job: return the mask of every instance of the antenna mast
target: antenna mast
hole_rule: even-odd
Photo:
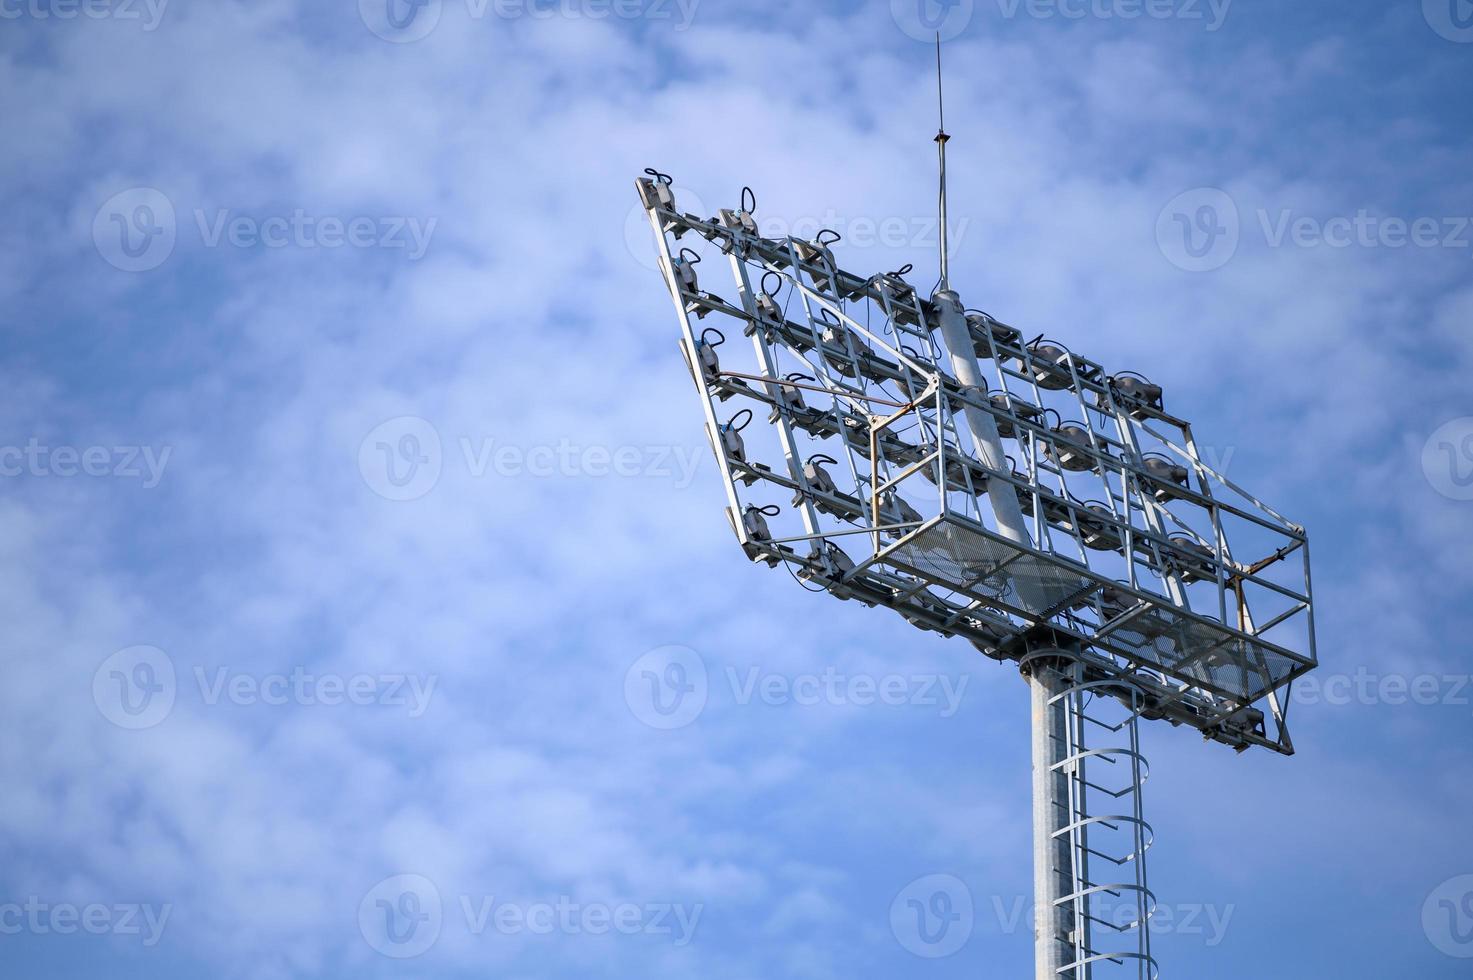
[[[938,107],[939,126],[935,141],[938,148],[940,180],[939,202],[940,218],[940,291],[950,290],[949,269],[948,240],[949,231],[947,201],[946,145],[950,137],[945,131],[944,120],[944,97],[942,81],[942,68],[941,37],[937,31],[936,40]]]

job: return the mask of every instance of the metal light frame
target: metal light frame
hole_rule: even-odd
[[[1125,391],[1100,365],[1071,353],[1046,357],[1012,328],[984,314],[969,319],[975,352],[993,365],[990,398],[966,389],[946,370],[936,305],[894,273],[860,277],[835,264],[830,239],[763,238],[749,210],[727,210],[711,218],[681,212],[664,175],[637,181],[682,329],[681,346],[698,388],[737,538],[752,560],[788,565],[838,596],[897,610],[916,626],[969,640],[993,659],[1019,661],[1041,641],[1068,645],[1086,669],[1081,682],[1104,684],[1146,717],[1189,726],[1240,751],[1255,745],[1292,755],[1286,716],[1289,684],[1316,666],[1308,541],[1305,532],[1203,461],[1189,423]],[[776,443],[771,463],[732,456],[722,445],[722,406],[732,400],[769,418]],[[966,408],[987,412],[1012,433],[1017,470],[987,469],[954,420]],[[987,493],[1014,492],[1031,518],[1031,547],[1005,537],[982,505]],[[721,345],[716,372],[705,369],[704,320],[714,314],[722,325],[751,338],[752,356],[736,361],[737,344]],[[703,288],[691,259],[725,256],[736,285],[734,302]],[[805,475],[805,462],[818,451],[837,461],[839,496],[815,487]],[[754,535],[745,517],[751,508],[772,507],[774,489],[783,500],[779,530]],[[1147,467],[1153,455],[1188,471],[1190,486],[1168,485]],[[776,279],[781,319],[764,312],[753,282]],[[883,503],[891,494],[925,517],[917,522],[888,522]],[[1029,418],[993,402],[999,394],[1041,410]],[[821,398],[800,418],[782,392]],[[1085,442],[1060,433],[1067,421],[1088,435]],[[799,367],[812,383],[788,380]],[[1235,552],[1228,538],[1250,540]]]

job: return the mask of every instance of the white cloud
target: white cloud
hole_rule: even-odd
[[[1022,743],[971,769],[966,728],[1000,705],[1021,718],[1021,686],[956,643],[945,645],[888,617],[801,594],[783,574],[745,566],[728,537],[709,460],[688,489],[665,477],[512,479],[470,473],[459,443],[706,448],[659,280],[624,251],[623,224],[639,169],[657,164],[721,207],[751,183],[763,215],[926,216],[931,211],[931,86],[920,51],[881,15],[815,20],[797,36],[708,14],[686,35],[645,24],[642,38],[596,22],[446,22],[418,45],[382,45],[346,13],[325,38],[289,4],[178,4],[158,32],[142,36],[112,24],[53,36],[45,58],[0,60],[21,141],[0,167],[9,185],[45,192],[22,210],[18,273],[0,273],[0,301],[66,313],[68,339],[126,357],[108,394],[92,392],[59,354],[7,367],[4,401],[19,433],[47,426],[176,445],[168,480],[153,498],[107,484],[27,485],[5,509],[4,562],[12,676],[0,749],[12,771],[34,769],[0,804],[0,829],[29,855],[8,881],[17,888],[158,894],[178,904],[181,951],[253,976],[389,970],[355,934],[357,901],[387,874],[425,873],[446,892],[706,903],[711,943],[677,953],[657,944],[495,943],[450,931],[427,962],[448,972],[496,962],[535,975],[591,963],[650,976],[849,975],[857,960],[814,937],[840,921],[883,922],[890,880],[851,892],[860,848],[897,848],[901,861],[1022,875]],[[1422,394],[1417,381],[1469,366],[1456,296],[1438,314],[1447,360],[1437,368],[1385,337],[1408,266],[1449,257],[1248,247],[1219,274],[1194,278],[1170,266],[1153,240],[1158,211],[1182,189],[1223,183],[1244,208],[1376,206],[1267,158],[1248,168],[1215,163],[1212,133],[1257,131],[1260,105],[1224,102],[1240,74],[1143,40],[1094,46],[1075,34],[955,43],[950,122],[959,169],[954,210],[973,221],[958,257],[972,304],[1165,383],[1170,398],[1244,441],[1277,440],[1284,453],[1274,504],[1317,507],[1329,473],[1371,507],[1407,460],[1363,464],[1360,431],[1388,435]],[[698,646],[712,666],[978,671],[961,719],[894,719],[860,711],[762,714],[719,701],[690,729],[664,734],[641,727],[622,701],[623,670],[646,649],[673,641]],[[434,705],[421,720],[366,710],[212,708],[186,696],[164,726],[138,734],[111,729],[88,699],[92,672],[111,651],[139,642],[163,647],[182,669],[420,671],[440,678]],[[318,214],[434,217],[437,231],[423,261],[378,252],[212,249],[188,235],[196,207],[273,215],[301,207]],[[181,247],[157,274],[124,276],[98,262],[87,230],[98,203],[136,183],[160,187],[181,212]],[[359,443],[381,422],[404,414],[430,419],[444,443],[444,475],[423,500],[381,499],[358,475]],[[1404,525],[1447,576],[1467,575],[1453,537],[1467,516],[1410,506],[1346,554],[1365,561]],[[1346,615],[1370,593],[1412,630],[1418,596],[1403,559],[1385,574],[1326,568],[1317,580]],[[1329,41],[1292,65],[1252,51],[1237,66],[1274,68],[1266,88],[1280,98],[1346,55]],[[933,266],[930,249],[840,249],[855,267]],[[743,923],[788,937],[770,951],[728,938]],[[1368,612],[1358,657],[1386,636]],[[818,820],[834,851],[809,854]],[[840,24],[874,46],[857,56]]]

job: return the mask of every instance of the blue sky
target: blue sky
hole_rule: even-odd
[[[656,165],[711,211],[753,186],[768,228],[843,224],[847,268],[935,270],[932,63],[913,1],[789,5],[765,0],[359,3],[0,0],[0,90],[6,93],[0,279],[0,586],[7,684],[0,688],[0,959],[5,977],[961,977],[1026,975],[1031,966],[1027,703],[1017,674],[887,614],[803,593],[784,573],[748,564],[732,541],[666,295],[638,225],[632,179]],[[1233,753],[1178,730],[1147,729],[1153,884],[1168,915],[1156,943],[1168,976],[1466,977],[1473,952],[1471,589],[1473,582],[1473,241],[1467,86],[1473,74],[1473,7],[1464,1],[974,0],[944,12],[953,175],[954,279],[966,303],[1157,381],[1232,476],[1311,532],[1321,679],[1295,693],[1295,758]],[[973,913],[939,957],[891,925],[893,904],[938,882]],[[672,719],[640,699],[642,668],[674,658],[705,681],[705,701]]]

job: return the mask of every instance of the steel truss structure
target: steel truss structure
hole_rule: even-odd
[[[1068,907],[1056,933],[1040,938],[1040,976],[1091,977],[1096,965],[1129,963],[1151,977],[1144,868],[1140,866],[1140,947],[1127,957],[1103,958],[1088,938],[1099,933],[1091,907],[1103,895],[1087,872],[1088,830],[1102,825],[1070,802],[1084,777],[1087,755],[1081,697],[1126,706],[1137,821],[1140,767],[1133,729],[1137,718],[1164,720],[1240,751],[1256,746],[1293,754],[1286,718],[1289,685],[1316,665],[1307,534],[1208,464],[1189,423],[1167,411],[1163,389],[1134,372],[1112,372],[1054,340],[1034,338],[981,310],[965,310],[943,274],[943,289],[927,299],[899,271],[860,275],[838,266],[833,231],[810,240],[761,236],[754,197],[745,189],[739,206],[708,217],[680,211],[669,176],[650,170],[637,183],[682,330],[681,347],[702,401],[706,428],[724,481],[730,523],[746,554],[844,598],[893,609],[918,628],[965,639],[990,658],[1017,663],[1052,709],[1034,728],[1065,729],[1035,747],[1035,772],[1063,767],[1047,797],[1041,834],[1038,872],[1055,874],[1040,908]],[[715,290],[712,263],[727,264],[735,291],[728,300]],[[1124,860],[1138,864],[1149,841],[1137,840]]]

